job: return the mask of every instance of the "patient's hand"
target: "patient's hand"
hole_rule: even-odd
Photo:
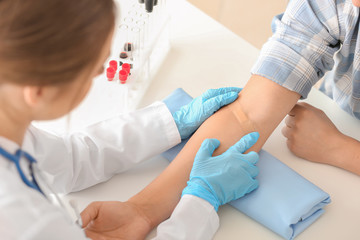
[[[295,155],[313,162],[325,163],[333,165],[337,156],[345,149],[342,148],[343,136],[323,111],[305,103],[299,103],[291,110],[285,121],[286,125],[282,130],[283,135],[287,138],[287,144],[289,148]]]
[[[81,214],[84,229],[87,236],[88,237],[94,240],[114,239],[144,239],[151,229],[151,225],[150,222],[138,207],[134,204],[127,202],[110,201],[106,202],[92,202]]]

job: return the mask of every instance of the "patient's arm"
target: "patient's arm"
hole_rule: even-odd
[[[300,95],[285,88],[265,78],[254,75],[240,93],[239,98],[233,103],[221,109],[208,119],[201,126],[191,138],[179,154],[160,176],[156,178],[153,182],[142,191],[129,200],[141,207],[150,220],[152,227],[154,227],[170,216],[172,211],[175,207],[179,200],[183,189],[186,185],[192,166],[194,158],[203,140],[207,138],[215,138],[219,139],[221,143],[220,147],[216,150],[215,154],[220,154],[240,139],[244,135],[253,131],[257,131],[261,134],[257,144],[251,149],[256,151],[260,150],[266,140],[272,132],[285,116],[289,112],[299,99]]]

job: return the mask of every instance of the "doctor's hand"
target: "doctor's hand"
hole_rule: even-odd
[[[109,239],[114,240],[127,239],[136,240],[144,239],[151,229],[150,223],[142,212],[133,204],[129,202],[109,201],[104,202],[92,202],[81,214],[83,223],[83,227],[88,238],[95,240],[107,240]]]
[[[210,89],[200,96],[194,99],[188,104],[182,107],[177,111],[173,115],[173,116],[181,137],[181,139],[185,139],[189,137],[201,124],[215,112],[221,108],[221,107],[231,103],[237,99],[238,95],[242,88],[231,87],[227,87],[229,88]]]
[[[190,179],[183,191],[182,195],[188,194],[196,196],[206,200],[213,205],[217,212],[219,206],[239,198],[252,191],[258,187],[258,182],[255,178],[258,174],[258,169],[255,165],[259,158],[256,152],[243,153],[255,144],[259,137],[259,135],[256,131],[245,136],[222,154],[218,156],[212,157],[214,150],[219,147],[220,141],[216,139],[206,139],[202,144],[195,158],[193,167],[190,174]]]

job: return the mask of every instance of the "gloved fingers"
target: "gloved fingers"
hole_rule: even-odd
[[[254,164],[258,161],[258,154],[255,152],[251,152],[245,155],[234,155],[234,156],[231,160],[231,164],[232,164],[234,168],[236,166],[243,169],[244,170],[253,178],[254,178],[258,175],[259,171],[258,167]]]
[[[248,173],[249,173],[252,178],[254,178],[259,174],[259,170],[257,166],[250,164],[247,163],[247,166],[245,168]]]
[[[214,151],[219,147],[220,143],[221,142],[217,139],[206,139],[202,142],[201,146],[196,155],[195,160],[201,159],[205,159],[211,157]]]
[[[257,141],[259,137],[259,133],[257,132],[252,132],[242,137],[239,141],[229,148],[226,152],[231,154],[232,153],[243,153],[253,146]]]
[[[253,178],[249,176],[245,176],[247,177],[241,177],[237,180],[236,180],[239,185],[237,186],[239,186],[236,190],[236,199],[240,198],[256,189],[259,185],[258,180]],[[230,201],[235,199],[227,199],[230,200]]]
[[[258,162],[259,158],[259,157],[258,153],[257,153],[253,151],[250,152],[246,154],[242,154],[242,158],[248,162],[250,162],[248,163],[254,165]]]
[[[215,112],[223,106],[224,106],[233,102],[238,98],[238,93],[236,92],[230,92],[222,94],[221,94],[206,100],[207,101],[203,102],[203,111],[206,115],[209,114],[209,116]]]
[[[247,193],[249,193],[258,188],[259,184],[257,179],[254,179],[253,178],[252,183],[249,188],[248,187]]]
[[[216,95],[225,94],[225,93],[234,92],[239,93],[242,89],[243,88],[233,87],[223,87],[225,88],[221,88],[215,89],[217,93]]]
[[[233,87],[225,87],[227,88],[210,89],[205,92],[202,96],[204,100],[206,100],[215,97],[219,95],[222,95],[231,92],[236,92],[238,94],[242,89],[243,88]]]

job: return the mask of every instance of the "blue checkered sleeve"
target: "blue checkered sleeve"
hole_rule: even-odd
[[[334,64],[333,56],[340,47],[340,31],[337,10],[337,3],[333,0],[292,0],[289,4],[284,14],[279,15],[274,18],[272,24],[273,35],[262,48],[260,56],[251,71],[254,74],[265,77],[291,90],[300,93],[302,98],[306,98],[311,88],[325,73],[333,68]]]

